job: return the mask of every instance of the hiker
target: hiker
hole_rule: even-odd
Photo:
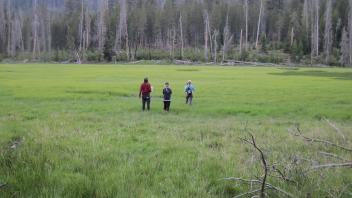
[[[164,106],[164,110],[165,112],[169,112],[170,108],[171,101],[172,89],[170,87],[168,82],[166,82],[163,90],[163,96]]]
[[[186,103],[187,104],[192,105],[193,98],[193,94],[195,90],[195,89],[193,85],[191,80],[188,80],[185,87]]]
[[[152,88],[149,82],[148,78],[144,78],[144,82],[142,83],[140,87],[139,98],[142,98],[142,110],[145,111],[145,106],[147,103],[147,108],[148,112],[150,110],[150,106],[151,98],[150,93],[152,92]]]

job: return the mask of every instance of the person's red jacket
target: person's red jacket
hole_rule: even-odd
[[[151,85],[148,83],[142,83],[140,87],[139,97],[141,97],[141,95],[148,95],[150,94],[152,90],[151,89]]]

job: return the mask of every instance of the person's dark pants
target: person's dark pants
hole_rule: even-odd
[[[150,108],[150,96],[143,96],[142,99],[142,110],[145,111],[145,107],[147,104],[147,109],[149,112]]]
[[[193,98],[193,94],[187,94],[186,99],[186,104],[192,105]]]
[[[169,111],[170,109],[171,101],[164,101],[164,111]]]

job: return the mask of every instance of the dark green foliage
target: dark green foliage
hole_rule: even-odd
[[[303,45],[300,43],[302,42],[294,41],[293,46],[291,48],[291,61],[298,63],[300,62],[302,58],[304,53],[303,49]]]
[[[266,53],[268,49],[267,48],[267,39],[265,34],[261,36],[261,51],[265,53]]]

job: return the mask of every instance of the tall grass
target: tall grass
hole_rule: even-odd
[[[0,197],[230,197],[247,190],[246,186],[222,180],[222,178],[234,176],[250,178],[262,175],[255,150],[238,140],[251,130],[271,163],[280,161],[289,162],[295,159],[311,158],[323,163],[333,160],[319,155],[319,151],[332,148],[317,144],[311,145],[289,134],[288,130],[299,124],[307,135],[338,142],[342,141],[331,127],[321,118],[326,117],[335,122],[348,139],[343,143],[351,146],[352,128],[351,116],[352,102],[352,71],[345,69],[310,69],[290,70],[274,68],[246,68],[170,66],[92,65],[0,65],[0,183],[7,183],[6,187],[0,189]],[[351,169],[332,169],[302,177],[295,175],[298,185],[270,180],[274,184],[301,197],[309,196],[314,197],[349,197],[352,192],[348,186],[352,181]],[[154,87],[151,112],[140,112],[140,102],[137,97],[139,84],[145,76],[149,77]],[[169,81],[174,91],[170,114],[162,112],[161,90],[164,81]],[[192,107],[184,105],[183,90],[184,82],[191,78],[196,85],[195,102]],[[341,156],[350,160],[350,153],[336,151]],[[272,197],[279,196],[271,192]]]

